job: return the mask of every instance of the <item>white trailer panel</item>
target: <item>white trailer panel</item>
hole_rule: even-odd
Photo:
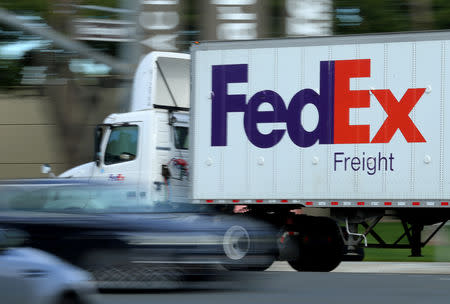
[[[323,206],[331,205],[331,200],[340,200],[340,206],[356,204],[358,200],[366,200],[365,206],[383,206],[387,200],[407,206],[416,200],[421,200],[420,206],[437,206],[444,200],[450,200],[450,165],[446,156],[449,152],[450,134],[449,98],[445,86],[450,69],[448,55],[450,32],[421,33],[381,35],[201,43],[192,48],[191,132],[192,182],[192,199],[197,200],[231,200],[237,202],[263,199],[267,202],[323,200]]]

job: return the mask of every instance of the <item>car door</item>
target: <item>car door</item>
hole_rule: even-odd
[[[29,279],[24,271],[26,271],[25,267],[27,263],[16,259],[12,256],[10,251],[6,249],[7,250],[0,250],[0,298],[1,303],[24,303],[22,304],[32,303],[33,286],[32,285],[33,281]]]

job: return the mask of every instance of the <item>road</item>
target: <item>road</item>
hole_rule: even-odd
[[[370,271],[371,266],[376,268],[376,264],[359,263],[360,267],[343,262],[339,272],[325,273],[299,273],[290,271],[281,264],[275,265],[272,270],[261,273],[242,273],[240,282],[226,288],[221,288],[217,286],[200,289],[175,290],[102,293],[101,303],[116,304],[162,303],[229,304],[252,303],[263,304],[267,303],[284,304],[290,303],[323,304],[357,303],[372,304],[403,303],[408,304],[421,303],[448,303],[450,299],[450,263],[434,263],[428,264],[439,274],[431,274],[427,267],[423,267],[428,263],[393,263],[382,263],[383,267],[378,267],[376,271]],[[357,270],[353,272],[348,272],[349,267]],[[397,269],[388,266],[397,264]],[[402,272],[397,274],[389,273],[395,271]]]

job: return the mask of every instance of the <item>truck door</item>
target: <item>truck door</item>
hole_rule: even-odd
[[[189,168],[188,149],[189,141],[187,124],[176,124],[172,126],[173,143],[171,159],[169,163],[169,168],[171,172],[171,200],[177,202],[187,202],[189,195]]]
[[[143,128],[143,122],[134,122],[129,124],[113,125],[106,130],[105,139],[102,144],[101,150],[100,163],[94,171],[93,180],[95,182],[105,183],[120,186],[124,185],[124,200],[138,202],[137,189],[139,182],[139,171],[141,160],[141,156],[139,152],[141,132]]]

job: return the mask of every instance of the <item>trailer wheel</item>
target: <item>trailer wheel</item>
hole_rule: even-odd
[[[342,260],[343,254],[343,241],[336,222],[329,218],[323,217],[302,217],[303,223],[298,227],[300,228],[298,241],[299,251],[299,255],[296,260],[288,261],[291,267],[298,271],[327,272],[334,270],[339,265]]]
[[[237,271],[245,270],[246,271],[264,271],[272,265],[275,259],[273,254],[268,249],[270,248],[265,240],[261,241],[250,233],[247,229],[239,225],[235,225],[226,230],[223,240],[223,247],[226,257],[226,261],[222,266],[228,270]]]

